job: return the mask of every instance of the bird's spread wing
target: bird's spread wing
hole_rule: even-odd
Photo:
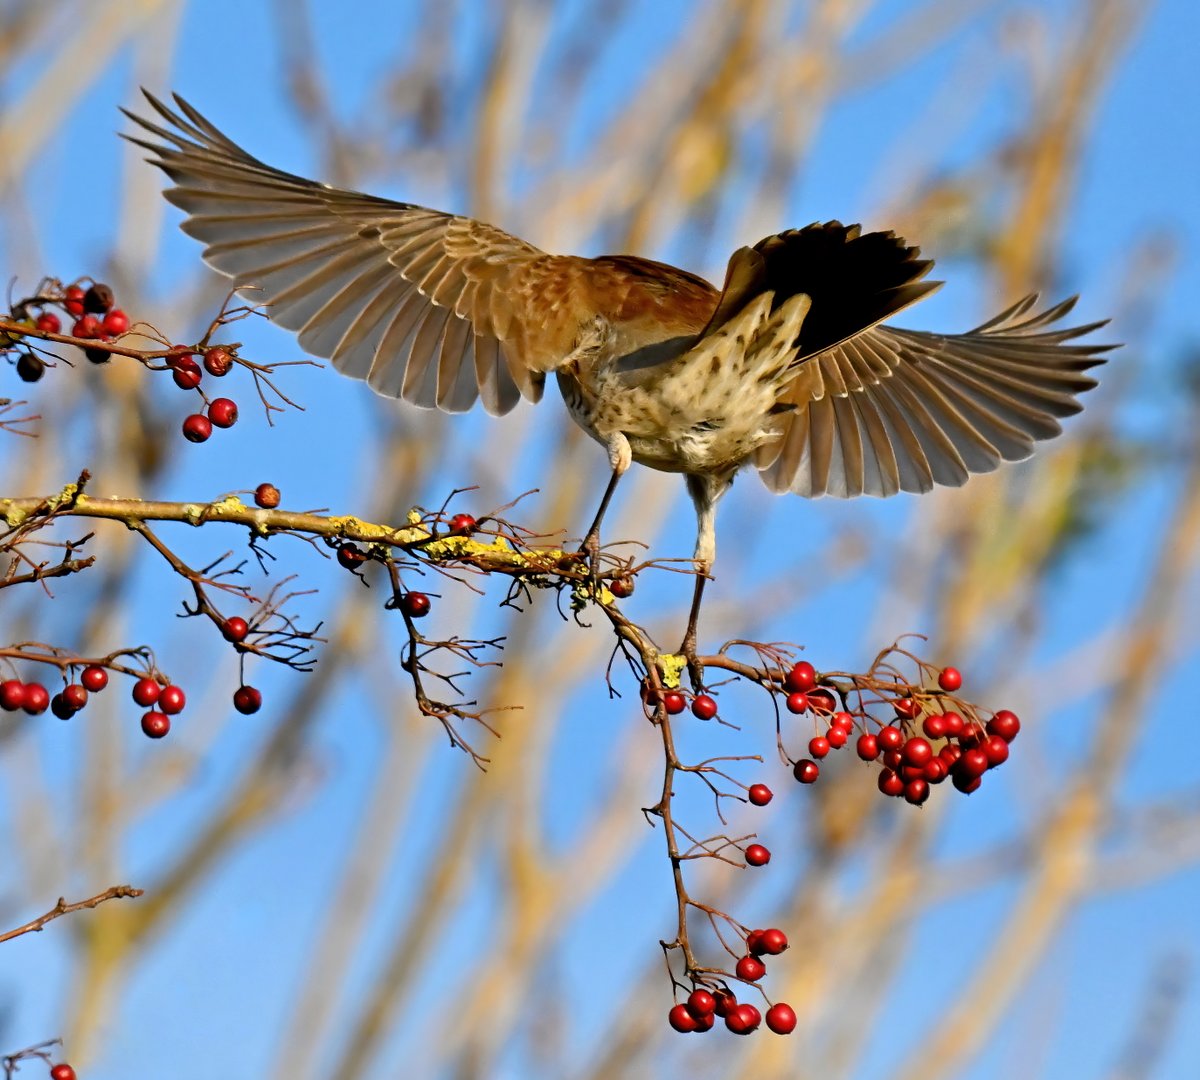
[[[1035,442],[1059,434],[1059,418],[1081,411],[1077,396],[1097,384],[1086,372],[1103,361],[1103,353],[1116,346],[1077,344],[1073,341],[1105,323],[1054,328],[1074,306],[1074,298],[1034,313],[1037,296],[1030,296],[965,335],[937,335],[878,324],[800,361],[780,401],[793,409],[781,419],[782,437],[759,450],[756,462],[769,489],[813,497],[825,494],[842,497],[927,491],[935,485],[961,486],[970,474],[991,471],[1003,461],[1021,460],[1032,454]]]
[[[146,94],[166,128],[127,111],[128,116],[160,141],[132,138],[174,182],[166,197],[189,215],[182,228],[205,244],[205,261],[241,286],[258,288],[250,297],[266,304],[270,320],[298,332],[300,344],[311,353],[330,359],[342,373],[365,380],[380,394],[450,411],[466,411],[479,396],[490,413],[507,413],[522,395],[536,402],[541,396],[547,366],[531,353],[527,337],[541,282],[562,260],[492,227],[471,219],[330,187],[271,168],[247,154],[176,95],[177,112]]]

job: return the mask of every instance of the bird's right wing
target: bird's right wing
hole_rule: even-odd
[[[175,182],[166,197],[188,214],[183,230],[205,243],[204,260],[264,304],[270,320],[298,332],[300,345],[313,354],[331,359],[338,371],[366,381],[377,393],[452,412],[467,410],[479,396],[490,413],[507,413],[521,397],[540,399],[547,365],[530,347],[542,290],[571,259],[547,255],[528,243],[475,220],[332,187],[277,170],[248,155],[177,95],[178,113],[147,93],[148,101],[168,128],[126,111],[126,115],[161,141],[130,139],[155,155],[151,160]]]

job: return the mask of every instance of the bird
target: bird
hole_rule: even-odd
[[[538,402],[552,373],[571,418],[606,449],[612,474],[581,549],[595,571],[602,521],[619,481],[632,463],[682,475],[697,517],[693,603],[681,651],[693,661],[701,597],[716,556],[715,507],[742,468],[755,468],[769,490],[810,497],[890,496],[960,486],[971,476],[1032,455],[1036,443],[1060,434],[1060,420],[1081,410],[1078,396],[1098,384],[1089,373],[1114,346],[1078,342],[1108,321],[1063,325],[1077,297],[1040,309],[1033,293],[966,333],[944,334],[902,328],[885,322],[942,285],[926,278],[934,263],[897,235],[829,221],[783,231],[732,253],[721,288],[686,270],[635,255],[560,256],[470,217],[341,189],[279,170],[251,156],[176,93],[173,108],[143,89],[155,118],[122,110],[141,130],[125,137],[145,150],[173,184],[163,194],[186,214],[182,230],[204,244],[203,259],[240,289],[254,289],[270,321],[297,333],[300,346],[384,396],[456,414],[481,404],[491,414],[508,414],[521,400]]]

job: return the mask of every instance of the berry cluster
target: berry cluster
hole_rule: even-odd
[[[168,353],[166,360],[176,386],[184,390],[199,390],[205,373],[215,378],[224,377],[234,365],[235,357],[229,350],[221,346],[213,346],[203,352],[201,362],[195,359],[196,353],[186,345],[175,345]],[[230,428],[236,424],[239,415],[237,403],[228,397],[218,397],[210,400],[200,391],[207,404],[206,412],[192,413],[182,423],[182,432],[187,441],[200,444],[210,438],[215,428]]]
[[[956,789],[969,795],[981,786],[983,774],[1007,761],[1010,744],[1020,730],[1020,721],[1012,711],[1000,709],[984,724],[975,709],[952,696],[963,686],[960,671],[950,666],[939,671],[937,691],[908,686],[904,695],[889,699],[895,717],[883,724],[861,707],[855,713],[838,707],[832,687],[823,684],[812,664],[804,660],[794,665],[783,680],[787,710],[795,715],[810,713],[829,727],[809,740],[807,757],[794,763],[794,777],[803,784],[813,784],[820,776],[818,761],[847,744],[858,725],[861,731],[854,743],[857,756],[865,762],[882,762],[877,784],[881,793],[919,806],[928,799],[932,787],[949,778]]]
[[[36,297],[15,306],[12,314],[30,328],[45,334],[62,334],[64,321],[54,308],[61,310],[73,323],[69,334],[77,339],[109,342],[125,334],[130,328],[130,319],[124,311],[115,307],[113,290],[107,284],[96,282],[85,288],[77,283]],[[46,362],[32,350],[22,349],[17,356],[16,371],[19,378],[30,383],[40,380],[46,369]],[[93,364],[107,363],[112,356],[107,349],[82,346],[85,356]],[[0,335],[0,347],[6,348],[17,344],[19,337],[11,333]]]

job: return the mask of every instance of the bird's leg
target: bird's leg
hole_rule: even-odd
[[[716,544],[715,535],[715,505],[730,485],[732,477],[718,477],[688,474],[686,478],[687,488],[695,507],[697,516],[697,539],[693,557],[696,571],[696,579],[688,623],[679,651],[685,657],[694,691],[699,692],[703,689],[703,668],[697,656],[697,630],[703,592],[715,559]]]
[[[632,453],[627,438],[618,431],[607,440],[607,445],[612,472],[611,476],[593,521],[581,545],[580,552],[588,557],[592,580],[594,595],[598,588],[598,560],[600,549],[600,527],[619,481],[632,462]]]

